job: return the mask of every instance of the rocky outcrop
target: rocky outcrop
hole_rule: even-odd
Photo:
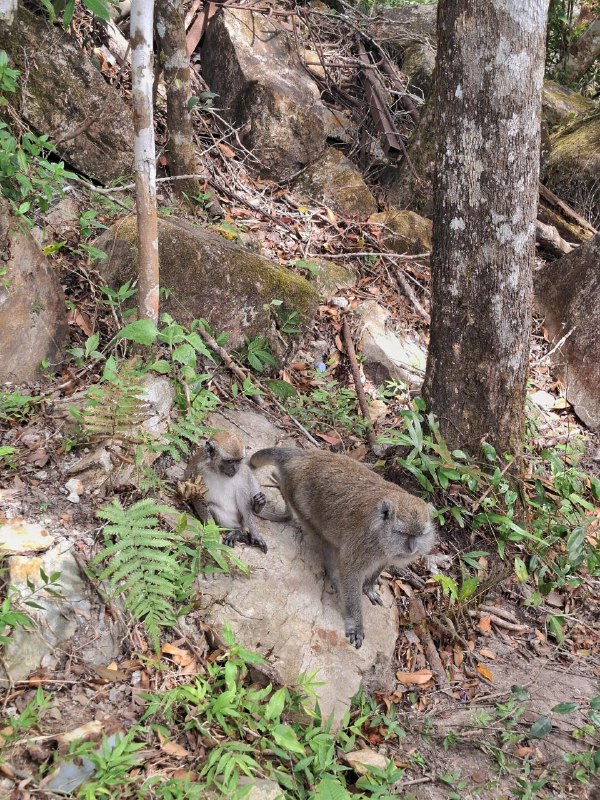
[[[227,623],[231,625],[239,644],[267,656],[269,680],[284,685],[293,685],[300,674],[317,673],[317,680],[324,682],[315,688],[324,720],[332,713],[336,727],[350,706],[351,699],[364,681],[370,691],[385,691],[393,680],[392,662],[398,630],[398,616],[394,600],[388,587],[382,592],[383,607],[373,605],[363,596],[363,608],[366,636],[361,650],[355,650],[346,639],[337,597],[325,576],[319,543],[299,530],[292,524],[281,525],[258,520],[258,526],[269,547],[267,555],[252,547],[236,548],[238,554],[252,568],[248,575],[217,575],[200,579],[204,618],[219,630]],[[244,437],[250,451],[279,444],[294,445],[285,439],[286,434],[258,414],[238,411],[225,417],[215,413],[206,420],[211,427],[233,430]],[[267,486],[264,490],[274,505],[282,505],[281,494]],[[256,473],[263,484],[272,484],[268,467]]]
[[[546,185],[591,222],[597,229],[600,225],[600,112],[577,122],[565,129],[559,131],[551,137],[551,151],[547,160],[545,180]]]
[[[593,101],[574,91],[553,81],[544,81],[542,92],[542,110],[543,118],[550,128],[556,127],[575,120],[593,111],[595,107]]]
[[[13,62],[23,75],[20,113],[25,121],[40,133],[48,134],[62,158],[81,172],[105,184],[133,171],[133,128],[131,111],[117,90],[108,84],[73,39],[56,26],[51,25],[45,15],[37,16],[27,11],[21,2],[19,6],[18,28],[15,36],[0,36],[0,47],[10,53]]]
[[[189,326],[194,319],[205,318],[216,331],[229,333],[228,347],[242,346],[245,337],[265,336],[272,339],[276,350],[278,337],[273,336],[271,311],[263,307],[275,299],[283,300],[282,311],[298,311],[300,328],[305,328],[312,320],[318,308],[318,292],[308,281],[294,273],[209,231],[173,217],[159,219],[158,228],[161,286],[169,290],[168,297],[161,299],[161,311],[168,312],[179,322]],[[108,254],[108,260],[99,262],[97,268],[111,285],[118,287],[137,274],[137,230],[135,217],[131,217],[106,230],[94,244]]]
[[[422,384],[426,363],[426,351],[416,337],[409,332],[396,332],[390,328],[391,321],[389,312],[374,301],[366,301],[359,308],[362,319],[360,346],[365,372],[376,386],[390,379],[406,383],[415,388]]]
[[[278,25],[275,18],[241,9],[224,9],[215,15],[207,31],[202,48],[202,74],[213,92],[218,94],[218,104],[240,131],[240,138],[257,159],[256,167],[260,174],[280,180],[287,180],[299,170],[318,159],[325,146],[324,114],[317,87],[301,64],[292,39],[286,31]]]
[[[23,224],[11,216],[7,204],[0,200],[0,274],[0,381],[29,382],[41,377],[42,361],[52,368],[62,361],[68,333],[65,299],[59,276],[52,268],[28,230],[23,228]]]
[[[387,249],[400,254],[420,254],[431,252],[432,246],[432,222],[411,211],[399,211],[395,208],[387,211],[373,215],[369,218],[369,222],[381,228],[380,240]]]
[[[552,356],[554,368],[566,387],[566,397],[582,421],[594,430],[600,430],[600,316],[598,312],[600,305],[600,233],[564,257],[545,266],[536,274],[534,281],[536,302],[544,320],[551,347],[564,338],[563,343]]]
[[[333,148],[328,148],[319,162],[305,170],[295,185],[295,194],[307,201],[317,201],[344,217],[354,217],[363,218],[377,211],[377,205],[374,198],[356,167],[339,151]]]
[[[368,31],[371,36],[395,57],[401,57],[402,71],[408,76],[411,89],[420,92],[425,99],[432,89],[435,65],[437,4],[410,3],[395,8],[381,9],[375,18],[368,23]]]

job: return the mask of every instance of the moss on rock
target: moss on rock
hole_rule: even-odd
[[[215,330],[229,332],[231,346],[240,346],[246,337],[264,336],[273,338],[271,313],[262,307],[274,299],[283,300],[282,310],[298,312],[302,328],[306,329],[316,314],[318,303],[318,292],[307,280],[211,232],[185,221],[171,217],[158,222],[161,286],[169,289],[169,297],[161,301],[161,312],[167,312],[184,325],[189,325],[195,318],[206,318]],[[132,216],[114,225],[100,236],[95,245],[107,253],[109,259],[98,263],[97,267],[111,286],[117,287],[137,274],[137,220]]]
[[[315,164],[306,170],[298,180],[295,188],[298,195],[308,200],[315,199],[345,217],[365,217],[377,210],[376,202],[356,167],[340,152],[333,148],[327,148],[323,157]]]
[[[392,208],[388,211],[372,215],[368,222],[382,226],[381,243],[390,250],[397,253],[406,253],[417,254],[432,251],[432,222],[425,218],[411,211],[400,211]]]

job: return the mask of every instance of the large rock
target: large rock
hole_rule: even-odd
[[[393,8],[381,10],[374,19],[368,22],[368,33],[395,57],[401,56],[402,71],[408,76],[411,88],[418,91],[426,99],[433,87],[433,77],[435,68],[437,4],[412,3]]]
[[[257,520],[269,549],[266,555],[255,548],[236,548],[237,553],[251,568],[250,575],[219,575],[200,581],[206,619],[220,629],[226,622],[232,626],[238,642],[244,647],[261,652],[268,660],[271,679],[286,686],[295,683],[301,673],[317,673],[317,680],[324,684],[315,688],[324,718],[331,714],[338,725],[364,679],[370,691],[385,691],[388,679],[393,677],[391,667],[398,630],[398,614],[388,587],[383,592],[384,607],[374,606],[364,596],[363,607],[366,635],[362,648],[356,651],[346,640],[337,597],[325,577],[319,544],[289,524],[284,526]],[[285,440],[286,434],[259,415],[251,412],[237,412],[226,418],[216,413],[206,423],[214,427],[233,430],[243,436],[250,450],[281,444],[294,444]],[[271,502],[283,506],[281,494],[266,487]],[[266,468],[257,473],[263,485],[273,483]]]
[[[363,218],[377,211],[376,202],[357,168],[340,151],[328,147],[323,157],[316,163],[304,171],[295,186],[296,195],[308,201],[318,201],[344,217],[356,217]]]
[[[594,430],[600,430],[600,269],[600,233],[564,257],[545,266],[536,274],[534,281],[536,302],[543,315],[551,346],[570,333],[562,345],[553,355],[554,368],[565,384],[567,398],[582,421]]]
[[[228,346],[242,346],[245,337],[272,336],[271,312],[262,307],[275,299],[283,300],[283,311],[298,311],[300,327],[309,325],[318,309],[318,292],[307,280],[213,233],[173,217],[158,221],[159,254],[162,286],[169,289],[169,296],[161,301],[161,311],[168,312],[182,324],[189,325],[193,319],[205,318],[216,331],[227,331],[230,335]],[[137,274],[137,230],[135,217],[131,217],[106,230],[94,244],[107,253],[109,258],[96,266],[111,285],[118,287]]]
[[[0,267],[5,270],[0,285],[0,381],[30,382],[40,377],[42,361],[53,367],[62,361],[68,330],[64,295],[58,274],[53,270],[30,233],[10,215],[8,205],[0,200],[0,238],[1,246]]]
[[[381,235],[380,240],[385,247],[394,252],[401,254],[407,253],[416,254],[431,252],[432,246],[432,222],[411,211],[399,211],[395,208],[384,212],[373,215],[369,218],[369,222],[381,227]]]
[[[569,88],[552,81],[544,81],[542,92],[542,110],[543,118],[551,128],[573,121],[591,112],[596,108],[592,100]]]
[[[109,85],[74,40],[59,28],[50,24],[45,15],[33,15],[20,3],[17,29],[14,36],[0,33],[0,47],[10,53],[15,66],[19,68],[23,77],[20,113],[24,120],[40,133],[48,134],[51,142],[57,142],[57,150],[61,157],[85,174],[105,184],[133,171],[133,130],[131,110],[116,89]]]
[[[224,9],[215,15],[207,31],[202,48],[202,73],[210,88],[219,95],[217,102],[234,124],[242,129],[241,135],[244,143],[258,159],[257,169],[261,174],[280,180],[287,180],[296,172],[317,159],[325,146],[324,114],[317,87],[301,64],[292,37],[276,23],[274,18],[241,9]]]
[[[420,387],[423,379],[426,363],[426,351],[420,342],[411,332],[407,331],[397,333],[390,329],[390,313],[374,301],[366,301],[359,308],[362,319],[360,350],[361,349],[365,371],[374,384],[381,384],[390,379],[406,383],[415,388]]]
[[[545,181],[546,185],[583,215],[597,228],[600,224],[600,115],[596,114],[576,122],[565,129],[559,131],[551,137],[551,150],[547,162]]]

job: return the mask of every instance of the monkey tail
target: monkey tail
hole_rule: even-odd
[[[252,469],[256,469],[266,465],[272,465],[279,467],[287,463],[302,451],[295,448],[282,448],[275,447],[271,448],[267,448],[256,451],[249,459],[249,464]]]

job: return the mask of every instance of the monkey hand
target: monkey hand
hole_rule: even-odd
[[[260,548],[263,553],[267,553],[268,548],[266,543],[260,534],[256,532],[249,532],[247,536],[247,541],[249,545],[255,546]]]
[[[346,626],[345,634],[350,643],[354,645],[356,649],[359,649],[362,645],[364,637],[364,633],[361,627],[356,626],[354,623],[351,623]]]
[[[242,542],[252,546],[256,546],[260,548],[263,553],[266,553],[268,548],[263,538],[257,533],[245,533],[239,529],[233,529],[224,537],[224,544],[233,548],[236,542]]]
[[[368,598],[373,605],[378,605],[383,606],[383,600],[380,595],[376,590],[374,585],[366,585],[366,583],[363,587],[363,592]]]
[[[252,510],[254,514],[259,515],[266,503],[266,495],[262,492],[258,492],[252,497],[250,502]]]

